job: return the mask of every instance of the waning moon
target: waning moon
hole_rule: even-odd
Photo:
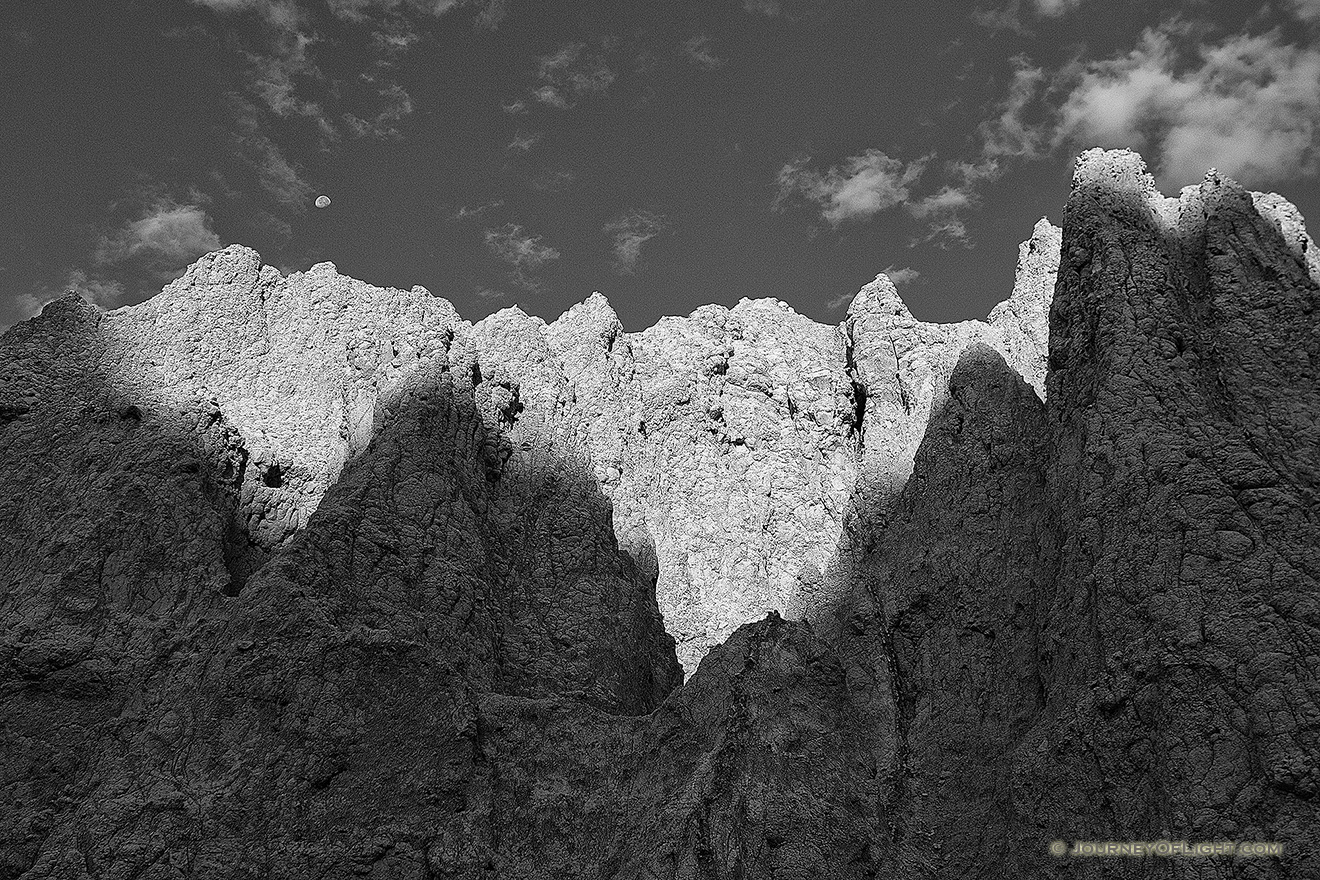
[[[331,204],[331,200],[328,196],[320,195],[315,199],[315,206],[318,208],[326,208]]]

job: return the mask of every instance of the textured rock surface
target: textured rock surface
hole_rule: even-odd
[[[1062,231],[1042,221],[1021,249],[1015,292],[984,321],[939,326],[916,321],[883,275],[861,290],[838,328],[814,323],[774,300],[742,301],[626,334],[603,297],[593,296],[550,325],[511,308],[471,326],[426,290],[383,290],[339,276],[328,263],[285,279],[242,247],[211,254],[150,302],[105,315],[72,296],[6,333],[0,351],[0,877],[300,877],[621,878],[1029,876],[1301,877],[1318,874],[1320,735],[1317,484],[1320,468],[1320,272],[1299,214],[1278,195],[1248,193],[1215,175],[1171,200],[1157,193],[1136,155],[1094,151],[1080,160]],[[1282,840],[1283,859],[1143,861],[1051,858],[1051,839]]]

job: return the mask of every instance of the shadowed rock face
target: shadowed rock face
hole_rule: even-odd
[[[0,364],[0,877],[860,878],[949,876],[1282,877],[1316,875],[1320,741],[1316,488],[1320,459],[1316,253],[1293,206],[1214,176],[1173,200],[1158,195],[1135,154],[1092,151],[1081,158],[1062,231],[1042,221],[1021,249],[1016,290],[984,323],[918,323],[883,276],[861,290],[838,328],[813,323],[777,301],[743,301],[627,334],[599,295],[548,325],[511,308],[471,326],[426,290],[382,290],[339,276],[328,263],[285,279],[242,247],[207,256],[151,302],[107,314],[69,297],[2,337]],[[1058,839],[1281,840],[1282,860],[1056,860],[1045,847]]]

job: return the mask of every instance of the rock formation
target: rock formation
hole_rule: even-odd
[[[1320,638],[1317,479],[1320,473],[1320,266],[1298,212],[1278,195],[1250,193],[1214,173],[1173,200],[1159,195],[1135,154],[1093,151],[1081,157],[1061,231],[1043,220],[1021,249],[1015,291],[983,321],[940,326],[915,320],[884,275],[860,290],[839,327],[818,324],[771,299],[708,307],[630,334],[598,294],[549,324],[511,308],[471,325],[426,290],[384,290],[339,276],[330,263],[285,278],[240,246],[206,256],[151,301],[106,314],[69,296],[0,339],[0,746],[0,877],[293,877],[624,878],[1028,876],[1290,877],[1320,874]],[[1079,839],[1280,840],[1286,854],[1265,859],[1058,859],[1048,842]]]

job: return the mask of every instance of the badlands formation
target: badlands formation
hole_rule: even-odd
[[[1320,259],[1292,205],[1215,175],[1166,199],[1133,153],[1092,151],[1080,157],[1061,230],[1042,220],[1020,250],[1015,290],[986,320],[939,326],[915,320],[884,275],[861,289],[840,326],[819,325],[773,299],[708,307],[630,334],[597,294],[549,324],[510,308],[472,325],[425,289],[384,290],[339,275],[329,263],[286,277],[237,245],[204,257],[151,301],[106,313],[69,295],[0,341],[0,878],[549,878],[1320,877]],[[1053,840],[1281,841],[1283,856],[1251,859],[1080,859],[1050,854]]]

